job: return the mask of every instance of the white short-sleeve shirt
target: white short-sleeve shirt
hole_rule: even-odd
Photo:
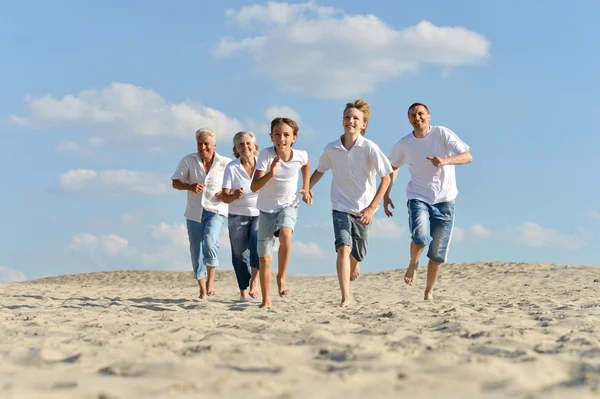
[[[186,156],[181,160],[175,172],[171,178],[173,180],[179,180],[185,183],[197,183],[206,185],[203,191],[196,193],[191,191],[187,191],[187,205],[184,215],[186,219],[201,222],[202,213],[205,208],[208,211],[227,216],[227,205],[215,197],[215,194],[221,190],[224,171],[226,166],[231,160],[230,158],[221,156],[215,152],[213,163],[208,173],[205,172],[203,164],[198,153],[193,153]]]
[[[224,173],[222,187],[224,189],[229,189],[233,191],[240,188],[244,188],[244,194],[238,199],[230,203],[228,210],[229,215],[258,216],[260,211],[256,207],[258,195],[258,192],[252,192],[250,188],[253,176],[248,176],[247,172],[241,163],[241,159],[236,159],[227,164]]]
[[[325,148],[320,158],[317,170],[322,173],[332,169],[332,177],[330,198],[333,210],[340,211],[356,215],[370,204],[375,196],[377,189],[377,174],[381,177],[388,175],[393,171],[388,159],[378,146],[372,141],[363,137],[359,136],[352,148],[348,150],[342,145],[341,138],[328,144]]]
[[[390,155],[391,164],[395,167],[408,166],[411,177],[406,190],[408,199],[417,199],[432,205],[437,203],[451,201],[455,199],[458,193],[455,176],[455,165],[450,165],[435,167],[427,157],[437,156],[442,158],[459,154],[469,151],[469,146],[459,139],[457,135],[449,129],[442,126],[431,126],[428,134],[422,138],[416,138],[412,132],[401,139],[394,146]]]
[[[301,197],[298,194],[298,179],[301,168],[308,163],[308,157],[307,152],[302,150],[292,149],[292,157],[287,163],[281,160],[278,164],[275,174],[258,192],[257,208],[261,211],[271,213],[276,212],[286,207],[298,205]],[[272,162],[277,155],[274,147],[269,147],[262,150],[258,157],[256,171],[263,171],[268,174]]]

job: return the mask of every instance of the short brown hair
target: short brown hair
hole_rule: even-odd
[[[345,112],[349,109],[355,108],[363,113],[363,117],[365,124],[365,128],[360,131],[363,136],[365,135],[368,124],[371,117],[371,110],[370,112],[371,107],[369,103],[362,98],[355,101],[347,103],[343,113],[345,117]]]
[[[430,112],[428,108],[425,104],[416,102],[417,103],[413,103],[408,109],[407,114],[410,114],[410,111],[414,108],[418,106],[422,106],[426,109],[429,114]]]
[[[289,118],[285,117],[278,117],[274,119],[273,119],[271,123],[271,136],[273,132],[273,130],[278,124],[282,123],[287,125],[292,128],[294,137],[295,136],[297,136],[299,129],[298,124],[293,120]]]

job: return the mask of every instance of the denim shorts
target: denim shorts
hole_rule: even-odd
[[[258,227],[258,240],[257,251],[259,257],[265,257],[271,255],[275,248],[280,229],[284,227],[290,228],[293,232],[296,223],[298,212],[298,206],[289,206],[273,213],[260,212]]]
[[[333,221],[335,241],[335,248],[337,253],[338,248],[342,246],[350,246],[352,255],[357,261],[361,262],[364,258],[366,256],[368,243],[368,234],[370,229],[370,225],[362,225],[357,222],[361,218],[348,213],[334,210],[332,215],[333,217]]]
[[[416,245],[429,245],[427,257],[435,262],[442,263],[446,262],[448,250],[454,225],[455,201],[443,202],[432,205],[420,200],[412,199],[407,202],[409,218],[409,226],[413,243]]]

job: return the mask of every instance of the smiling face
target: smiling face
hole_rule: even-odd
[[[291,150],[291,148],[297,137],[294,133],[294,129],[286,123],[280,122],[273,126],[271,133],[271,139],[273,143],[278,154],[286,153]]]
[[[251,135],[246,134],[242,136],[237,140],[236,145],[236,150],[241,158],[249,159],[255,156],[256,150],[256,145],[254,140]]]
[[[202,161],[211,161],[215,153],[216,146],[215,139],[208,135],[200,135],[197,139],[197,147],[198,153]]]
[[[367,125],[364,119],[364,113],[356,108],[348,108],[344,113],[343,122],[343,126],[345,134],[354,135],[359,134],[365,130]]]
[[[418,130],[427,129],[429,126],[429,122],[431,118],[429,112],[425,106],[421,105],[417,105],[410,108],[408,114],[408,118],[410,123],[414,129]]]

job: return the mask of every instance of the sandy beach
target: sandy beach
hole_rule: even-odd
[[[39,398],[362,398],[593,398],[600,397],[600,268],[536,263],[491,263],[447,264],[443,269],[433,303],[422,300],[426,268],[421,267],[415,288],[400,283],[405,270],[363,274],[352,286],[356,302],[351,309],[335,309],[340,297],[336,277],[289,277],[290,297],[284,300],[275,297],[272,310],[260,310],[258,301],[240,302],[233,272],[217,272],[218,296],[208,301],[197,300],[197,287],[189,272],[120,271],[53,277],[40,280],[0,285],[0,397],[8,399]]]

